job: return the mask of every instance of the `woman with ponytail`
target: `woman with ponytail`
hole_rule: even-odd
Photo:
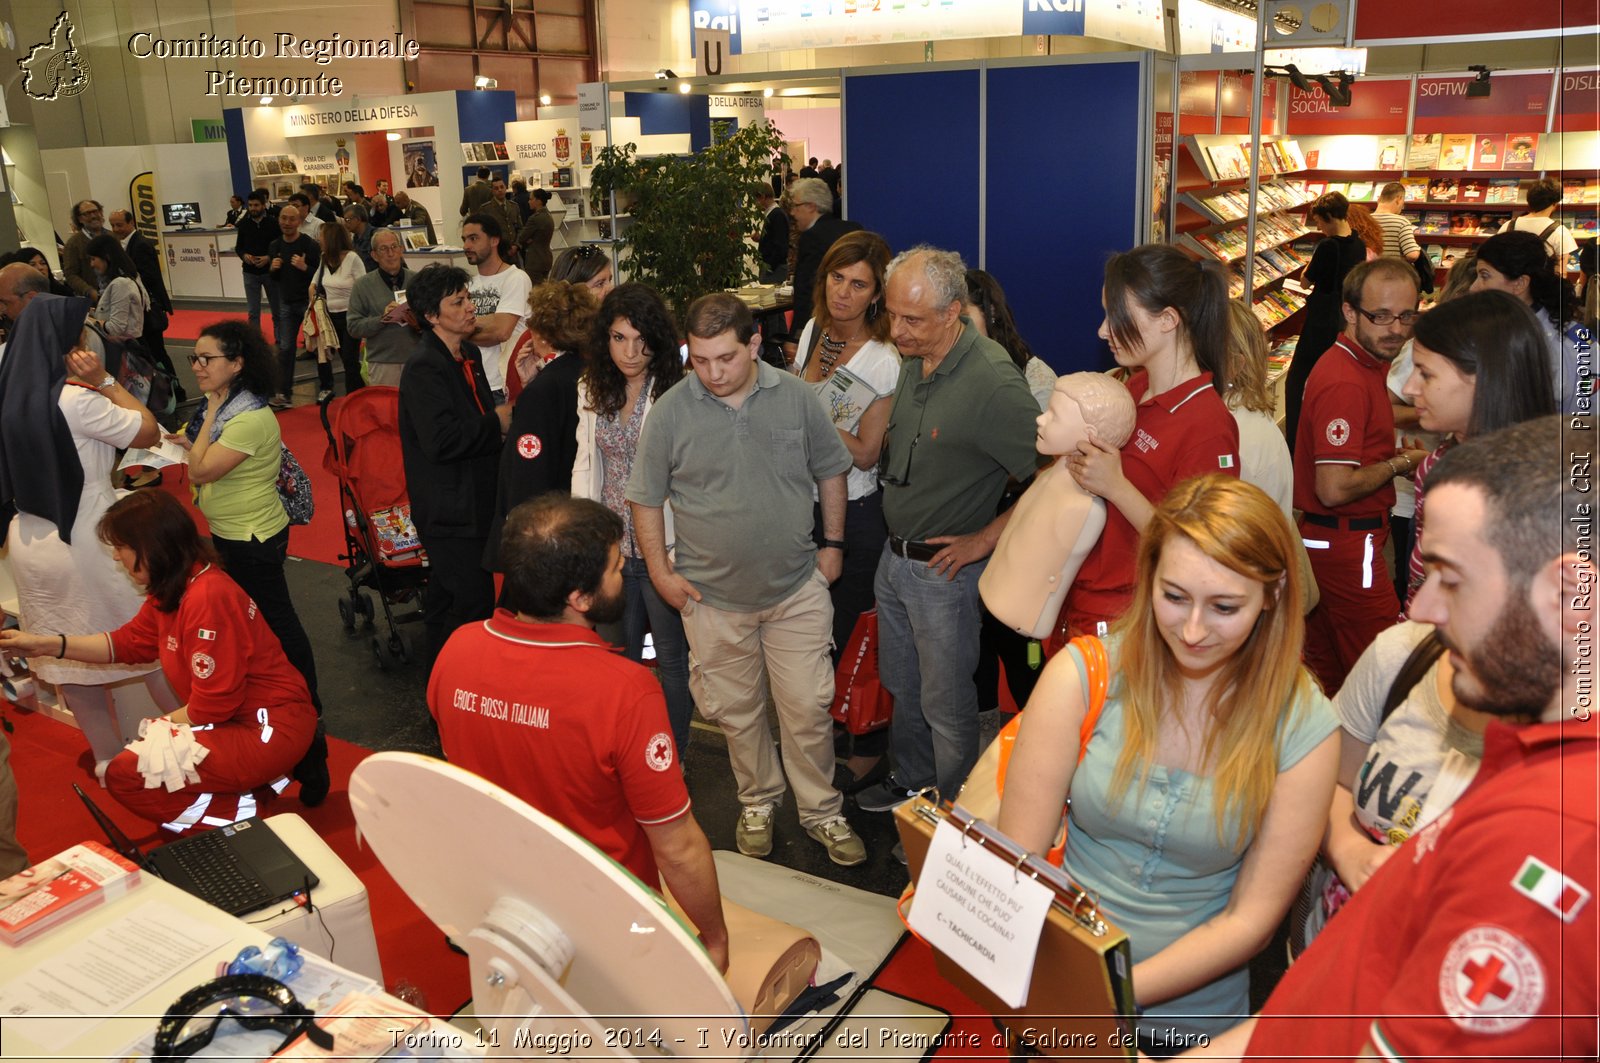
[[[1133,563],[1138,541],[1156,506],[1172,486],[1190,477],[1217,472],[1239,476],[1239,432],[1222,399],[1228,384],[1228,294],[1226,273],[1219,267],[1198,262],[1167,245],[1149,244],[1113,256],[1106,266],[1102,300],[1106,317],[1099,330],[1119,367],[1128,370],[1127,383],[1137,405],[1135,433],[1121,451],[1091,438],[1068,463],[1078,485],[1107,502],[1106,528],[1080,568],[1063,612],[1062,630],[1068,635],[1096,632],[1122,613],[1134,596]]]

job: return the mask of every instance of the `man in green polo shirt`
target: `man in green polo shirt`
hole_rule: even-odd
[[[700,712],[724,731],[742,808],[736,831],[736,846],[746,855],[767,856],[772,848],[772,814],[788,782],[793,786],[801,824],[837,865],[852,866],[866,860],[865,848],[841,813],[844,798],[834,788],[830,707],[834,690],[831,658],[832,606],[827,587],[842,571],[847,472],[852,460],[815,391],[794,375],[776,370],[759,359],[761,340],[748,307],[731,294],[717,293],[697,299],[686,316],[691,374],[658,399],[642,429],[626,497],[632,507],[636,537],[655,589],[667,604],[680,610],[692,654],[691,683]],[[765,707],[768,684],[780,720],[783,766],[775,759]],[[813,486],[821,502],[825,540],[819,551],[811,540]],[[669,557],[663,506],[671,500],[676,552]]]
[[[960,313],[966,296],[965,265],[958,254],[923,246],[899,254],[889,266],[885,297],[892,337],[904,360],[889,418],[880,466],[885,518],[890,534],[876,574],[880,678],[896,702],[891,729],[892,775],[855,795],[863,811],[887,811],[926,786],[937,786],[942,797],[953,798],[978,756],[978,700],[973,675],[977,663],[981,608],[977,583],[1009,514],[995,515],[1008,476],[1024,481],[1035,471],[1037,405],[1004,348],[978,332]]]

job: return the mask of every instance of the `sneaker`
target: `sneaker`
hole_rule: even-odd
[[[739,852],[747,856],[767,857],[772,851],[772,828],[773,806],[766,804],[753,804],[744,807],[736,827],[736,845]]]
[[[837,865],[849,867],[863,863],[866,859],[866,851],[863,843],[842,816],[836,816],[807,828],[808,835],[824,846],[831,861]]]
[[[281,393],[272,396],[268,402],[269,407],[276,410],[288,409],[292,405],[291,400],[285,395]]]
[[[318,391],[316,397],[316,402],[320,405],[330,400],[334,397],[335,393],[332,388],[323,388]]]
[[[856,803],[863,811],[878,812],[890,811],[914,797],[919,792],[905,787],[891,774],[882,781],[862,789],[855,794]]]

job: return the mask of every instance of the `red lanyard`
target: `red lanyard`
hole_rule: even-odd
[[[472,371],[472,364],[467,358],[460,358],[459,363],[465,376],[469,391],[480,414],[486,413],[476,390],[475,379]]]

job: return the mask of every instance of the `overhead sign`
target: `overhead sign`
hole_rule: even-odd
[[[1552,87],[1552,73],[1532,74],[1496,74],[1491,77],[1490,95],[1479,97],[1467,96],[1468,85],[1476,79],[1472,76],[1418,78],[1417,82],[1414,131],[1425,133],[1474,132],[1499,129],[1541,129],[1548,113]]]
[[[605,126],[605,109],[607,88],[604,82],[581,83],[578,87],[579,130],[603,130]]]
[[[728,58],[731,54],[730,33],[725,30],[697,29],[694,34],[694,42],[696,54],[696,77],[715,77],[723,73]]]
[[[399,98],[393,102],[381,101],[373,103],[298,105],[281,108],[285,137],[295,137],[334,132],[386,131],[426,124],[416,103]]]
[[[1463,37],[1517,38],[1542,31],[1572,34],[1600,22],[1593,0],[1539,0],[1529,3],[1509,3],[1504,0],[1411,0],[1405,3],[1363,3],[1356,6],[1355,37],[1359,44],[1381,44],[1388,41]]]
[[[690,0],[691,32],[691,43],[694,48],[695,31],[708,29],[713,30],[726,30],[729,34],[728,54],[742,53],[740,26],[739,0]]]
[[[731,0],[691,0],[691,8],[704,11],[709,28],[729,29],[735,53],[840,46],[865,46],[903,42],[1032,35],[1089,36],[1162,51],[1168,47],[1164,0],[942,0],[937,4],[856,0],[739,0],[736,21],[729,11]]]
[[[226,126],[221,120],[191,119],[192,137],[194,143],[211,143],[224,142],[226,138]]]
[[[1366,134],[1405,133],[1410,97],[1410,79],[1390,80],[1358,79],[1351,87],[1351,106],[1335,108],[1320,86],[1313,85],[1309,92],[1290,86],[1287,131],[1291,134]]]

